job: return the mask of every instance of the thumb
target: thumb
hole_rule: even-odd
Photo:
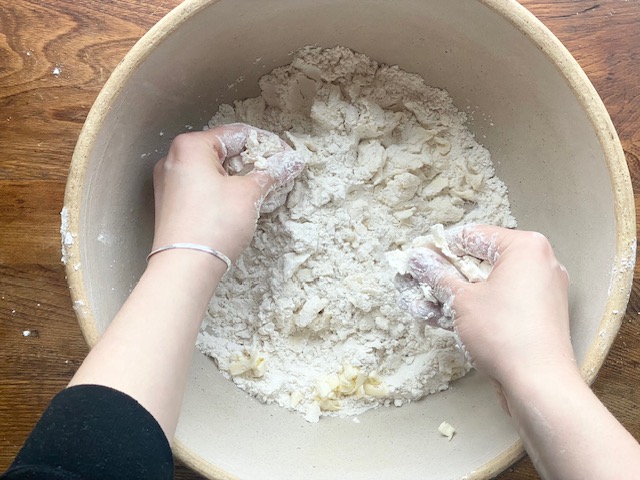
[[[458,290],[469,283],[456,268],[442,256],[431,249],[425,248],[416,248],[409,259],[409,273],[420,283],[431,287],[433,295],[436,299],[444,305],[451,306],[454,300],[455,294]]]
[[[299,175],[304,168],[306,162],[302,154],[294,150],[289,150],[272,155],[263,162],[254,164],[254,169],[245,176],[253,181],[258,187],[263,198],[272,191],[292,181],[295,177]]]

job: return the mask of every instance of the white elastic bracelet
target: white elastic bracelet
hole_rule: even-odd
[[[203,245],[188,243],[177,243],[164,246],[150,252],[146,259],[147,263],[151,257],[156,254],[167,250],[178,249],[186,249],[199,251],[207,253],[212,255],[221,260],[225,263],[227,267],[227,272],[231,267],[232,263],[230,259],[224,254],[216,250]]]

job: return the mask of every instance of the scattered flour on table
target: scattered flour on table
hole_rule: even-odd
[[[428,231],[433,224],[489,223],[509,227],[515,226],[504,185],[495,175],[488,150],[479,145],[465,126],[466,116],[457,110],[447,92],[427,86],[422,78],[393,66],[381,65],[342,46],[329,49],[307,46],[294,55],[293,62],[260,78],[261,96],[221,106],[208,126],[241,121],[277,133],[305,156],[308,163],[282,205],[261,216],[253,241],[216,291],[198,339],[198,349],[214,358],[222,374],[258,400],[298,411],[309,421],[317,421],[321,415],[353,415],[381,405],[400,405],[448,388],[449,383],[471,369],[453,333],[418,322],[397,306],[393,279],[396,272],[387,262],[385,252],[410,248],[412,240]]]
[[[67,208],[63,207],[60,213],[61,217],[61,224],[60,228],[61,240],[61,261],[65,266],[69,258],[70,254],[68,250],[74,243],[74,236],[69,230],[69,213]]]

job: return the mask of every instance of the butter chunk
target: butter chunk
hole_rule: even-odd
[[[445,421],[443,421],[438,428],[439,432],[444,436],[448,438],[448,441],[452,441],[451,440],[456,432],[452,425]]]
[[[235,352],[231,356],[228,369],[229,373],[233,376],[242,375],[246,373],[251,373],[254,377],[259,378],[265,374],[266,370],[266,361],[265,357],[262,353],[252,349],[251,351]]]

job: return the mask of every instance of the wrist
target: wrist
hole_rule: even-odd
[[[215,250],[228,258],[233,262],[237,260],[250,242],[253,231],[247,233],[247,241],[238,240],[239,235],[230,234],[228,229],[225,225],[220,231],[213,235],[209,234],[206,235],[197,233],[181,234],[168,234],[164,232],[156,232],[151,250],[151,252],[166,246],[178,244],[196,244],[210,249]],[[221,225],[225,222],[219,222]]]
[[[500,355],[494,354],[491,359],[492,363],[488,372],[493,378],[506,387],[513,385],[515,387],[520,386],[522,382],[531,379],[561,376],[575,376],[582,378],[575,358],[572,346],[569,339],[557,339],[543,340],[510,346],[503,350]]]
[[[229,257],[217,250],[211,248],[204,245],[192,243],[175,243],[173,244],[169,244],[152,250],[146,259],[148,263],[151,257],[163,252],[173,250],[185,250],[196,251],[208,254],[222,261],[226,266],[227,271],[232,267],[232,263]]]
[[[176,283],[179,288],[190,287],[197,291],[202,290],[210,296],[217,285],[227,271],[227,265],[223,260],[207,252],[187,249],[172,249],[159,252],[149,258],[146,273],[162,278],[163,283]]]
[[[570,390],[580,386],[586,386],[579,369],[574,361],[563,360],[550,363],[539,363],[534,366],[525,366],[511,369],[500,381],[502,391],[510,411],[514,403],[520,404],[530,402],[535,403],[535,398],[554,398],[559,391]]]

